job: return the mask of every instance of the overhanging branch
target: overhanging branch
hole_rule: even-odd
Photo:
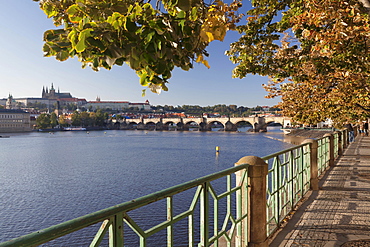
[[[365,111],[370,112],[370,109],[368,108],[366,108],[357,103],[356,102],[356,106],[360,108]]]

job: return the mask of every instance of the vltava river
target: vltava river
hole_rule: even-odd
[[[84,131],[47,133],[39,132],[12,134],[10,138],[0,138],[0,242],[8,240],[41,229],[160,190],[205,175],[231,167],[242,157],[248,155],[264,156],[293,146],[273,139],[283,135],[278,127],[271,127],[267,133],[226,132],[170,131]],[[221,148],[218,156],[215,151],[216,146]]]

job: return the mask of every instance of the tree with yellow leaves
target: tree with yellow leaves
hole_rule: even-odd
[[[298,122],[312,124],[331,118],[339,125],[348,120],[352,121],[368,117],[370,109],[369,52],[370,25],[369,20],[369,0],[345,0],[263,1],[253,1],[255,7],[249,11],[248,24],[238,27],[239,32],[245,33],[237,42],[233,43],[228,53],[232,61],[237,64],[233,72],[233,76],[242,78],[249,73],[258,74],[271,77],[270,82],[264,86],[269,93],[269,97],[281,97],[282,101],[278,106],[283,109],[285,115],[290,116]]]

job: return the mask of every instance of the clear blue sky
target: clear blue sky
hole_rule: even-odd
[[[224,54],[231,41],[236,40],[237,34],[229,32],[224,42],[215,42],[207,49],[210,54],[208,60],[211,68],[207,69],[204,65],[198,64],[190,71],[175,70],[168,86],[169,92],[163,92],[159,95],[152,93],[148,89],[145,97],[141,96],[142,87],[136,74],[127,65],[121,66],[116,66],[110,71],[103,69],[98,72],[93,72],[90,68],[82,69],[80,63],[74,58],[61,63],[53,57],[47,58],[43,57],[42,47],[43,43],[42,39],[44,31],[55,28],[51,19],[47,19],[45,14],[39,8],[39,4],[30,0],[13,0],[9,1],[2,1],[0,11],[0,86],[0,98],[6,98],[10,92],[15,98],[26,97],[41,97],[42,86],[50,87],[51,83],[62,92],[69,92],[75,97],[93,100],[98,96],[103,100],[129,101],[134,103],[143,102],[148,99],[152,105],[199,105],[204,106],[220,104],[244,106],[252,107],[258,105],[274,106],[279,99],[264,99],[266,93],[261,85],[267,82],[268,78],[257,76],[249,76],[243,79],[232,79],[231,74],[234,66]]]

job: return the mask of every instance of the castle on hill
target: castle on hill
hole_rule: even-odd
[[[41,98],[28,97],[26,98],[15,98],[11,95],[6,99],[0,99],[0,105],[2,105],[7,109],[13,109],[30,108],[42,105],[49,110],[54,109],[62,110],[72,105],[79,109],[84,109],[93,111],[99,109],[121,110],[128,109],[134,107],[139,110],[150,110],[151,108],[149,101],[142,103],[133,103],[126,101],[102,101],[99,96],[95,101],[86,101],[86,99],[73,97],[70,92],[60,92],[59,87],[56,91],[52,82],[50,89],[44,86],[42,88]]]
[[[71,94],[69,93],[60,93],[59,87],[57,93],[55,89],[54,90],[53,82],[51,85],[50,91],[47,86],[46,89],[43,85],[42,92],[42,98],[49,99],[60,99],[69,98],[73,98]]]

